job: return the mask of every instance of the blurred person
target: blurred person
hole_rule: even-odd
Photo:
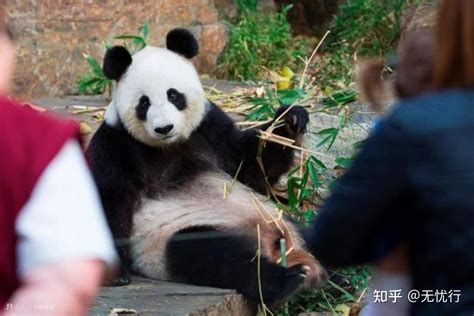
[[[397,50],[396,71],[393,85],[395,94],[399,101],[428,93],[433,90],[434,36],[432,30],[426,29],[408,33],[400,42]],[[411,279],[409,271],[406,245],[399,245],[401,241],[396,227],[388,223],[377,241],[371,261],[374,261],[369,293],[376,291],[388,291],[395,288],[405,293],[409,292],[411,288]],[[383,104],[387,96],[391,94],[382,77],[382,73],[385,66],[385,59],[369,59],[361,63],[358,73],[358,83],[361,93],[374,111],[382,116],[374,120],[374,130],[378,129],[383,122],[383,117],[386,113]],[[396,303],[390,301],[384,302],[376,301],[369,295],[365,305],[359,315],[364,316],[392,315],[397,316],[408,315],[410,305],[407,296],[398,299]]]
[[[14,44],[0,11],[0,111],[0,315],[86,315],[90,305],[101,284],[106,264],[113,266],[116,260],[113,244],[101,207],[98,195],[81,150],[79,129],[76,124],[51,118],[28,107],[22,106],[5,96],[11,88],[15,57]]]
[[[411,315],[474,315],[474,309],[474,178],[474,0],[445,0],[440,2],[434,59],[434,67],[432,88],[435,92],[404,100],[387,116],[369,137],[347,172],[340,180],[315,220],[308,242],[315,256],[327,267],[337,267],[363,264],[374,261],[373,252],[384,238],[396,228],[396,241],[390,248],[386,246],[384,251],[387,255],[402,243],[406,244],[408,256],[408,268],[411,274],[413,285],[409,293],[399,293],[411,301],[410,310]],[[399,291],[398,284],[383,283],[393,291]],[[383,297],[373,295],[374,301]]]
[[[357,83],[360,91],[364,98],[369,104],[372,110],[381,115],[389,109],[384,108],[384,103],[391,94],[392,87],[387,86],[383,78],[383,71],[386,66],[396,69],[393,82],[394,97],[400,100],[411,98],[433,91],[433,75],[435,46],[434,41],[434,32],[430,29],[422,29],[420,30],[408,32],[400,41],[397,48],[397,54],[395,59],[389,58],[387,60],[379,58],[372,58],[364,60],[360,63],[357,75]]]

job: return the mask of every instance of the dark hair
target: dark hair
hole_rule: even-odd
[[[450,88],[455,87],[474,87],[474,0],[442,0],[439,7],[436,46],[434,77],[434,85],[436,89]]]

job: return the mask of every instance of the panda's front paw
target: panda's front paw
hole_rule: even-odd
[[[127,272],[127,274],[122,273],[115,279],[114,284],[114,286],[122,286],[127,285],[131,282],[130,277],[130,276]]]
[[[295,139],[299,136],[304,134],[306,132],[308,123],[309,121],[309,117],[308,113],[304,107],[300,106],[294,106],[287,111],[288,107],[282,107],[278,109],[276,113],[275,118],[279,118],[284,112],[284,114],[282,118],[285,123],[285,128],[290,138]]]
[[[126,268],[121,267],[118,276],[114,279],[111,280],[105,285],[110,286],[124,286],[130,284],[131,280],[130,274]]]

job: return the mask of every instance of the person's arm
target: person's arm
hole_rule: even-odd
[[[104,264],[102,260],[86,259],[78,259],[76,260],[65,261],[39,266],[34,268],[22,277],[22,285],[14,294],[9,303],[14,307],[10,310],[6,309],[4,316],[17,315],[18,311],[14,309],[23,307],[35,315],[88,315],[88,309],[96,294],[103,280],[104,268]]]
[[[345,175],[341,178],[312,225],[308,238],[309,247],[317,259],[324,265],[334,267],[353,265],[364,263],[373,255],[374,250],[373,245],[381,224],[388,215],[384,212],[391,207],[402,195],[408,189],[407,164],[413,153],[413,147],[403,134],[401,130],[390,121],[386,121],[370,136]]]
[[[12,303],[29,307],[37,305],[53,305],[53,309],[48,311],[48,315],[64,314],[77,315],[86,314],[87,309],[101,284],[106,264],[113,267],[116,262],[116,256],[111,238],[95,186],[78,143],[74,141],[68,141],[49,164],[37,182],[30,198],[22,209],[16,222],[16,229],[18,237],[17,255],[18,261],[18,274],[22,285],[14,294]]]

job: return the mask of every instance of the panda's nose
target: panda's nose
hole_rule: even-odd
[[[158,134],[166,135],[172,130],[174,126],[172,125],[165,125],[167,126],[155,128],[154,131]]]

